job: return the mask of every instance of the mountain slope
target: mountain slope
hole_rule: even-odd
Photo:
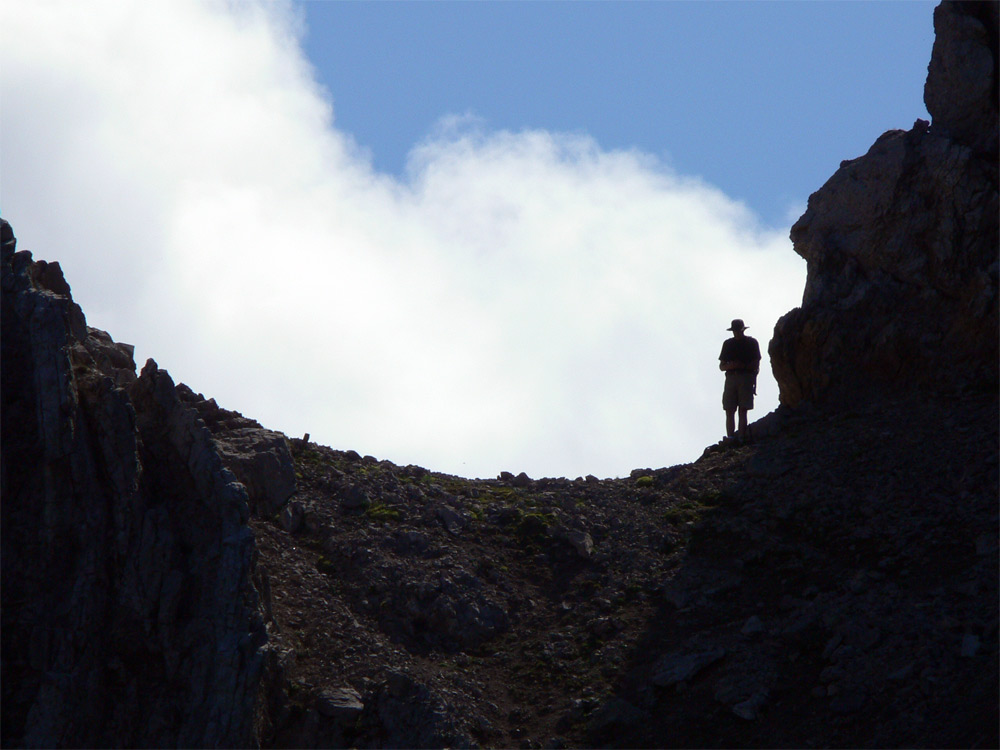
[[[271,635],[283,651],[289,698],[275,712],[276,726],[268,742],[278,746],[831,746],[992,747],[997,742],[997,398],[992,392],[917,401],[902,400],[792,418],[778,435],[749,446],[711,449],[698,462],[617,480],[463,480],[292,441],[301,484],[286,517],[253,521],[271,594]],[[347,691],[357,700],[347,723],[338,719],[329,700]]]

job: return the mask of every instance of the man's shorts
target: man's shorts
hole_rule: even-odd
[[[727,411],[735,410],[739,407],[749,410],[754,407],[754,390],[756,374],[749,371],[734,371],[727,371],[723,396],[723,408]]]

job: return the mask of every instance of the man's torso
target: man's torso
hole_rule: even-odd
[[[759,362],[761,358],[758,342],[753,337],[745,336],[741,338],[731,338],[724,341],[719,361],[735,361],[741,363],[741,369],[754,372],[759,371]]]

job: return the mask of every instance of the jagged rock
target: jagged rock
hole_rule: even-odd
[[[258,428],[247,428],[214,434],[218,451],[225,465],[235,474],[237,479],[246,487],[252,510],[257,514],[267,516],[276,513],[295,492],[295,481],[294,466],[286,437],[279,432]]]
[[[341,502],[344,508],[354,510],[368,507],[371,503],[371,499],[366,491],[361,486],[351,486],[346,489],[341,496]]]
[[[335,719],[342,727],[351,727],[357,722],[364,709],[364,704],[359,693],[350,687],[323,691],[316,700],[316,708],[322,715]]]
[[[458,512],[445,506],[437,507],[436,515],[448,532],[454,535],[460,534],[466,525],[466,520],[464,516]]]
[[[997,2],[977,2],[969,3],[943,2],[934,10],[935,41],[924,91],[924,101],[934,121],[934,131],[980,151],[996,154],[998,142],[997,119],[998,93],[998,29],[1000,21]]]
[[[386,684],[375,694],[373,702],[362,718],[363,723],[374,728],[381,740],[379,745],[387,747],[468,747],[473,744],[472,740],[455,719],[453,710],[444,698],[406,673],[395,671],[390,673]]]
[[[521,488],[525,488],[530,486],[532,482],[531,478],[524,472],[520,472],[512,481],[511,484],[515,487]]]
[[[220,461],[210,434],[194,412],[179,401],[170,377],[150,361],[136,380],[130,346],[115,344],[107,334],[88,327],[56,263],[34,264],[29,253],[17,251],[10,225],[2,222],[2,407],[3,745],[8,746],[246,746],[256,744],[257,702],[266,638],[257,591],[253,585],[253,539],[247,527],[247,496]]]
[[[289,502],[281,512],[281,525],[287,532],[293,534],[298,532],[302,528],[305,514],[304,509],[300,503]]]
[[[393,605],[384,616],[383,627],[389,632],[408,641],[423,642],[445,651],[465,650],[475,647],[510,628],[506,610],[485,596],[481,585],[475,579],[460,577],[456,579],[445,578],[436,582],[414,581],[392,594]]]
[[[515,476],[513,473],[506,471],[502,471],[498,476],[498,480],[518,488],[524,488],[529,486],[532,484],[532,480],[525,472],[521,472]]]
[[[295,471],[288,440],[284,434],[263,428],[259,423],[239,413],[220,408],[214,400],[195,393],[187,385],[179,384],[177,390],[179,398],[186,404],[194,407],[209,429],[225,465],[245,487],[249,498],[251,511],[254,515],[268,517],[279,511],[294,493],[296,484]]]
[[[806,401],[855,399],[871,389],[958,388],[996,388],[998,367],[998,226],[996,33],[986,34],[979,17],[996,17],[995,3],[943,3],[935,13],[938,34],[925,94],[934,119],[929,129],[922,121],[909,131],[891,130],[879,138],[865,156],[846,162],[809,201],[807,211],[790,230],[795,251],[807,260],[807,277],[802,306],[781,317],[768,349],[783,403],[794,407]]]
[[[565,542],[572,547],[581,558],[587,559],[591,557],[593,553],[594,547],[593,539],[589,533],[578,529],[574,529],[559,525],[552,527],[551,533],[553,537]]]
[[[768,695],[767,691],[762,691],[755,694],[749,698],[736,704],[732,708],[733,713],[746,720],[754,720],[758,718],[761,709],[767,701]]]
[[[134,360],[134,346],[127,344],[114,342],[106,332],[87,326],[88,334],[82,345],[93,359],[91,366],[102,372],[109,374],[117,386],[127,386],[136,380],[136,364]],[[77,356],[81,361],[86,359],[82,352],[78,352]]]
[[[689,681],[707,667],[723,658],[726,653],[724,649],[712,649],[707,651],[688,653],[672,654],[661,657],[654,668],[652,682],[656,685],[662,687],[669,687],[679,683]]]

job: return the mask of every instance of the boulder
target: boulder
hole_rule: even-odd
[[[464,515],[446,506],[441,506],[436,509],[435,515],[450,534],[455,535],[460,534],[467,524],[467,520]]]
[[[593,555],[594,545],[591,535],[585,531],[566,527],[561,525],[557,525],[552,528],[551,533],[553,537],[562,541],[571,546],[581,558],[588,559]]]
[[[455,719],[455,711],[445,695],[440,694],[429,685],[419,682],[407,673],[394,670],[388,674],[386,682],[375,694],[370,708],[362,717],[362,725],[376,733],[380,747],[420,748],[449,747],[471,747],[476,744]]]
[[[280,517],[280,522],[283,528],[290,534],[294,534],[302,529],[305,518],[305,511],[301,503],[295,502],[289,502],[282,511]]]
[[[710,650],[688,653],[677,653],[665,655],[654,665],[652,683],[661,687],[669,687],[692,679],[707,667],[723,658],[726,653],[724,649],[716,648]]]
[[[316,708],[322,715],[333,719],[344,728],[353,727],[361,715],[364,709],[364,704],[359,693],[350,687],[332,689],[324,691],[317,697]]]

